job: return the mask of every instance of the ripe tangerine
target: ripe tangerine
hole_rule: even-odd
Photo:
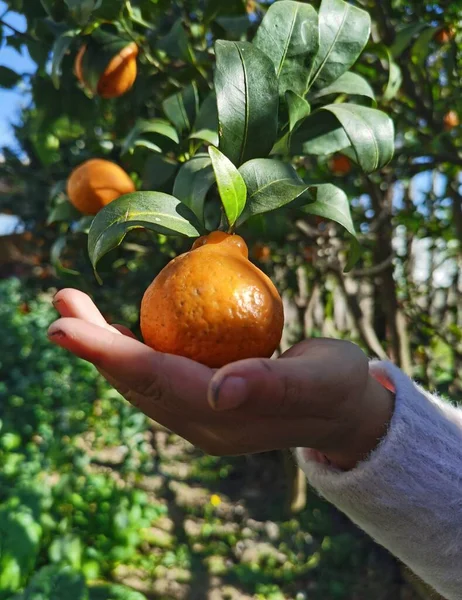
[[[349,158],[343,155],[335,155],[331,160],[329,165],[331,171],[335,174],[333,175],[342,176],[347,175],[351,172],[352,168],[352,164]]]
[[[447,44],[453,40],[455,36],[455,32],[453,28],[451,27],[443,27],[445,28],[439,30],[435,35],[435,40],[438,44],[442,45]]]
[[[72,204],[81,212],[88,215],[95,215],[106,205],[121,196],[135,191],[135,185],[127,173],[118,165],[109,161],[101,159],[92,159],[83,163],[72,172],[67,183],[67,193]]]
[[[271,280],[248,260],[248,249],[242,237],[221,232],[215,232],[196,241],[191,251],[176,258],[159,274],[145,293],[141,308],[141,329],[145,343],[159,352],[184,356],[213,368],[219,368],[234,361],[258,357],[271,357],[280,343],[284,322],[284,317],[282,300]]]
[[[97,94],[105,99],[110,99],[119,97],[128,92],[133,86],[137,77],[137,58],[139,51],[137,44],[133,42],[124,47],[121,52],[114,56],[100,78],[97,87]],[[83,45],[80,49],[76,57],[74,67],[75,73],[79,82],[85,87],[89,87],[84,76],[82,64],[84,56],[87,50],[87,46]]]
[[[444,127],[446,131],[449,131],[459,126],[460,124],[460,118],[458,113],[454,110],[450,110],[444,117]]]

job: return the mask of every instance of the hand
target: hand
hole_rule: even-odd
[[[212,455],[238,455],[297,447],[311,448],[319,451],[341,468],[352,468],[372,451],[386,432],[393,410],[393,396],[369,375],[367,358],[357,346],[343,341],[314,339],[295,346],[278,360],[254,359],[234,363],[216,371],[184,358],[158,353],[138,341],[125,327],[109,325],[88,296],[76,290],[63,290],[56,295],[53,303],[63,318],[50,326],[49,335],[51,341],[95,365],[102,374],[125,398],[149,417]]]

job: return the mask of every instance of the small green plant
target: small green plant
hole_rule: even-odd
[[[93,367],[62,352],[48,343],[45,330],[55,316],[49,295],[26,303],[18,280],[0,282],[0,325],[2,332],[0,359],[0,536],[0,600],[10,600],[14,593],[24,590],[15,600],[61,600],[67,597],[77,600],[142,600],[143,597],[121,586],[116,596],[101,588],[97,594],[85,583],[108,575],[117,562],[131,560],[143,542],[142,533],[165,513],[165,507],[148,499],[146,493],[133,488],[121,489],[109,474],[90,472],[91,458],[81,443],[90,423],[95,423],[95,408],[102,422],[95,430],[95,438],[102,437],[108,446],[126,447],[121,471],[141,473],[151,460],[143,445],[143,436],[149,427],[147,420],[131,408],[104,384]]]

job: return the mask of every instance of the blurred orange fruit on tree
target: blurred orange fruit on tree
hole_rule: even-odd
[[[72,172],[67,183],[67,193],[72,204],[82,213],[88,215],[95,215],[105,206],[121,196],[135,191],[135,186],[131,178],[121,167],[114,163],[103,159],[92,159],[83,163]]]
[[[137,77],[137,58],[139,51],[137,44],[110,35],[103,32],[91,36],[89,42],[81,47],[76,57],[74,67],[75,73],[80,83],[87,89],[106,99],[117,98],[128,92],[133,86]]]
[[[460,118],[458,114],[455,110],[450,110],[444,117],[444,127],[446,131],[449,131],[459,126],[460,124]]]
[[[347,157],[343,155],[335,155],[331,160],[329,164],[330,169],[334,174],[339,176],[346,175],[350,173],[352,169],[352,165],[351,160]]]

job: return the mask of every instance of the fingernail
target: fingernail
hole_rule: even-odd
[[[49,328],[48,333],[48,337],[53,340],[60,340],[65,338],[66,334],[60,329],[53,325]]]
[[[219,411],[224,411],[236,409],[246,401],[248,396],[248,389],[247,382],[244,378],[229,376],[217,382],[212,381],[209,394],[209,402],[213,409]]]
[[[61,304],[62,304],[62,300],[58,298],[54,297],[52,301],[53,306],[56,308]]]

